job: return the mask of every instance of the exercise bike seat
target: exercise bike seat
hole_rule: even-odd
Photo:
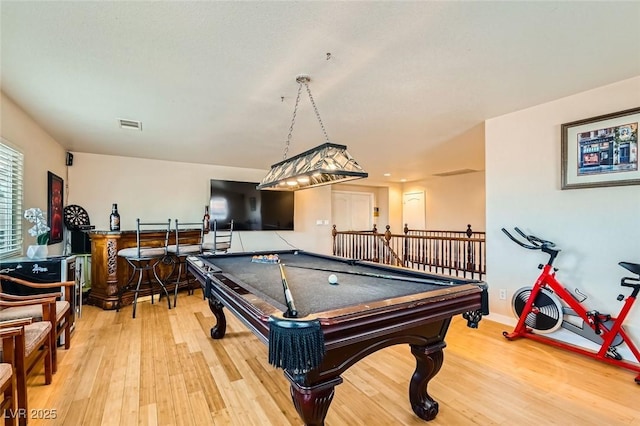
[[[619,265],[631,272],[635,274],[636,274],[640,275],[640,264],[633,263],[627,262],[619,262]]]

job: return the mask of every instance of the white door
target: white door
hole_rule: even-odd
[[[350,217],[351,213],[350,204],[350,197],[348,193],[334,191],[332,194],[332,224],[335,225],[337,230],[342,231],[349,230],[351,226],[351,222]]]
[[[345,231],[349,230],[358,231],[367,231],[373,229],[373,194],[369,193],[334,191],[332,193],[332,222],[335,224],[338,231]]]
[[[373,198],[372,194],[358,193],[353,193],[351,199],[351,224],[352,230],[361,231],[371,231],[373,226],[372,220],[373,212]]]
[[[425,197],[424,191],[417,192],[403,193],[403,225],[408,224],[409,229],[413,229],[422,230],[426,229],[426,220]]]

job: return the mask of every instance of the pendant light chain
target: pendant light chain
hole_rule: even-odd
[[[317,107],[308,85],[308,82],[305,81],[303,82],[306,88],[311,102],[318,120],[321,127],[323,133],[325,137],[325,140],[328,144],[329,140],[328,135],[322,121]]]
[[[293,114],[291,123],[287,139],[283,157],[283,160],[286,160],[290,144],[292,138],[292,134],[298,107],[301,93],[302,85],[302,83],[299,83],[298,91]]]
[[[323,133],[325,137],[325,141],[329,144],[329,138],[323,123],[320,116],[318,109],[315,102],[310,90],[308,83],[311,80],[306,76],[301,75],[297,77],[296,81],[297,81],[299,85],[296,99],[291,123],[287,139],[283,156],[283,160],[287,160],[288,151],[289,149],[298,108],[299,105],[302,87],[303,83],[306,88],[310,101],[314,109],[317,118],[321,127]]]

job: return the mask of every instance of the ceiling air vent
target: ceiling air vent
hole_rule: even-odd
[[[472,173],[476,172],[479,170],[469,169],[458,169],[460,170],[456,170],[434,174],[433,175],[433,176],[444,177]]]
[[[119,126],[123,129],[136,130],[142,131],[142,123],[139,121],[124,119],[118,119]]]

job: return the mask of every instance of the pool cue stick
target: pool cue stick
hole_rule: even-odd
[[[336,273],[340,273],[352,275],[365,276],[375,278],[419,283],[446,286],[454,285],[453,281],[435,280],[399,276],[379,274],[364,272],[352,271],[336,270],[300,265],[286,264],[286,266],[295,268],[313,270]]]
[[[293,297],[288,285],[286,277],[282,263],[278,263],[280,270],[281,279],[284,292],[285,299],[287,307],[287,311],[288,317],[297,318],[298,314],[297,310],[296,310]]]

